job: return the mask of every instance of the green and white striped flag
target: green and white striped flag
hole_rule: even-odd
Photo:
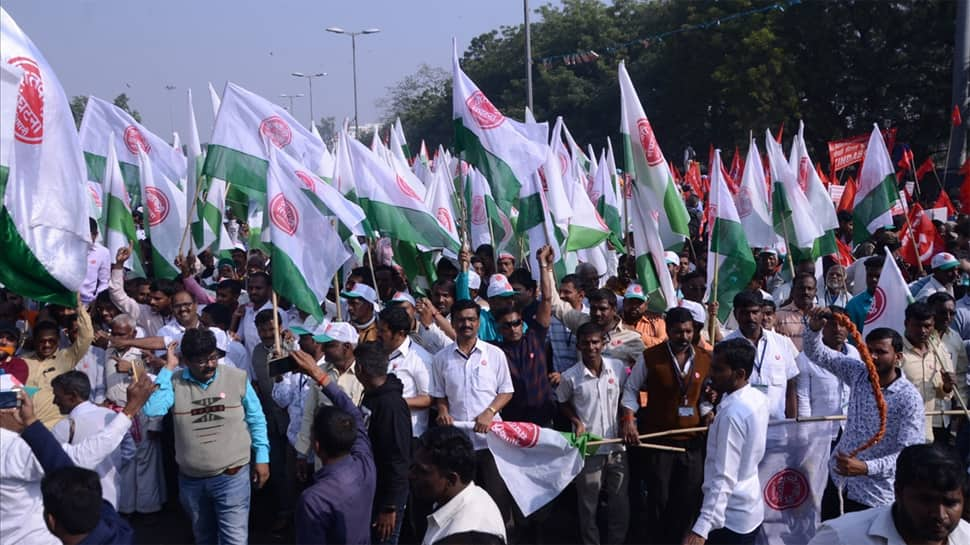
[[[265,193],[268,157],[263,144],[263,138],[268,138],[278,150],[293,157],[311,169],[314,173],[323,174],[324,167],[322,163],[325,147],[322,141],[301,125],[283,108],[229,81],[226,86],[208,147],[203,173],[208,176],[222,179],[251,195]]]
[[[880,228],[893,224],[892,209],[899,199],[893,165],[878,125],[874,125],[866,150],[862,168],[858,180],[859,184],[853,204],[853,220],[855,228],[853,232],[853,243],[857,244],[865,241]]]
[[[730,191],[723,176],[720,150],[715,150],[714,162],[711,166],[711,194],[708,212],[712,222],[709,239],[707,283],[709,291],[716,287],[716,292],[708,294],[706,300],[718,301],[718,318],[723,324],[731,314],[734,296],[748,285],[755,271],[756,265],[751,248],[748,243]],[[715,274],[718,279],[714,284]]]
[[[588,194],[596,206],[597,211],[610,230],[610,240],[618,252],[624,252],[623,235],[620,212],[620,201],[617,195],[614,180],[615,167],[611,168],[608,162],[607,152],[604,150],[601,155],[593,177]]]
[[[136,276],[147,277],[142,266],[142,255],[141,246],[137,238],[136,228],[131,214],[130,201],[117,159],[112,139],[109,144],[104,183],[105,196],[104,203],[104,222],[105,244],[112,259],[116,256],[119,249],[125,247],[132,247],[132,254],[126,265]]]
[[[811,250],[815,242],[823,233],[819,225],[814,218],[806,195],[798,185],[796,174],[792,171],[783,153],[781,146],[767,129],[765,136],[766,152],[768,156],[772,180],[772,215],[775,232],[784,239],[789,252],[796,249]]]
[[[505,236],[505,227],[499,218],[501,213],[492,195],[485,177],[473,167],[469,167],[468,171],[464,178],[464,198],[467,208],[467,216],[468,228],[470,235],[469,244],[472,252],[485,243],[491,245],[497,250],[499,243]],[[492,231],[496,240],[492,240]]]
[[[664,157],[651,125],[647,118],[623,61],[618,66],[618,73],[621,95],[621,131],[626,159],[625,169],[635,174],[638,188],[645,190],[640,197],[645,200],[640,205],[664,218],[658,225],[660,235],[664,248],[678,250],[683,246],[685,237],[689,236],[689,218],[683,198],[670,172],[668,164]]]
[[[808,259],[814,260],[822,256],[838,252],[835,236],[835,231],[839,226],[834,204],[829,194],[821,180],[808,153],[804,138],[804,123],[800,121],[798,132],[794,138],[789,160],[789,165],[792,171],[796,173],[798,185],[805,194],[813,216],[823,232],[821,236],[815,240],[810,253],[797,251],[792,255],[795,260]]]
[[[326,144],[323,140],[315,123],[311,123],[311,133],[315,138],[319,140],[323,147],[323,155],[321,158],[319,163],[321,172],[318,173],[319,176],[328,181],[332,180],[334,165],[334,159]]]
[[[73,307],[77,304],[76,293],[85,278],[90,236],[84,162],[68,100],[56,75],[40,51],[4,9],[0,7],[0,63],[18,68],[22,76],[18,84],[12,83],[17,77],[16,69],[6,76],[3,92],[6,111],[11,93],[16,99],[15,115],[4,111],[3,131],[0,135],[0,237],[4,243],[0,255],[0,282],[15,293],[39,301]]]
[[[748,241],[753,247],[760,248],[774,247],[778,240],[778,236],[774,232],[771,213],[769,209],[766,180],[764,174],[762,159],[757,147],[756,141],[752,136],[750,140],[744,169],[738,194],[734,198],[737,211]]]
[[[172,181],[156,170],[145,150],[139,150],[139,169],[141,185],[141,192],[145,208],[144,224],[152,249],[152,265],[155,278],[175,279],[180,273],[174,266],[175,259],[179,255],[187,220],[185,205],[186,199],[184,192]]]
[[[102,183],[105,175],[109,136],[113,135],[113,142],[127,190],[132,197],[132,207],[145,203],[141,197],[138,164],[139,151],[145,152],[158,172],[184,188],[183,182],[186,177],[186,157],[162,138],[148,130],[122,109],[92,95],[88,100],[79,131],[79,136],[87,169],[87,180]]]
[[[309,196],[313,190],[306,186],[306,180],[281,164],[282,153],[275,149],[274,144],[268,142],[266,151],[269,159],[266,184],[268,227],[274,278],[274,286],[281,295],[289,300],[300,310],[320,320],[324,317],[320,305],[332,285],[333,277],[344,263],[351,257],[351,253],[344,248],[337,230],[331,220],[320,211]]]
[[[536,171],[545,158],[543,146],[529,139],[518,130],[513,122],[505,117],[465,74],[460,68],[456,46],[453,48],[453,115],[455,127],[456,150],[463,153],[465,160],[480,171],[490,183],[493,195],[499,208],[508,215],[517,204],[523,182]]]
[[[346,148],[350,162],[357,201],[366,214],[371,226],[383,235],[398,241],[404,241],[430,248],[447,248],[457,253],[460,247],[428,211],[427,205],[403,177],[396,175],[391,167],[358,141],[342,132],[341,143]]]
[[[568,174],[563,180],[565,189],[569,200],[572,204],[574,213],[569,222],[566,246],[566,251],[574,251],[598,246],[610,236],[610,231],[607,225],[597,211],[587,192],[586,182],[587,178],[578,156],[571,158]]]

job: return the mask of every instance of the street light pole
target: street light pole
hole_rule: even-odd
[[[301,93],[290,95],[292,94],[286,94],[284,93],[279,95],[281,96],[279,97],[289,99],[289,110],[291,114],[295,116],[294,109],[294,99],[304,97],[305,95]]]
[[[381,31],[377,28],[370,28],[355,32],[350,32],[338,27],[329,27],[324,30],[332,33],[350,35],[352,42],[352,59],[353,81],[354,117],[355,137],[359,136],[358,102],[357,79],[356,50],[356,37],[359,35],[373,34]]]
[[[524,14],[525,57],[526,69],[527,107],[534,113],[533,102],[532,64],[531,37],[529,2],[528,0],[523,0]]]
[[[308,84],[309,103],[311,123],[315,123],[313,108],[312,80],[315,78],[326,76],[327,72],[323,72],[312,74],[305,74],[301,72],[292,72],[291,75],[295,77],[304,78],[307,80]]]

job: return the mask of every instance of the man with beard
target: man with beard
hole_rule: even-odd
[[[754,369],[746,378],[753,388],[768,396],[768,406],[771,420],[779,420],[796,417],[797,411],[797,382],[798,368],[795,361],[798,351],[789,338],[763,328],[762,322],[763,302],[759,293],[751,291],[742,291],[735,296],[733,313],[739,327],[724,340],[743,338],[756,348],[757,356],[754,362]]]
[[[872,305],[876,288],[885,262],[885,256],[871,256],[864,261],[866,289],[857,295],[850,299],[845,308],[847,313],[860,333],[864,332],[865,319]]]
[[[346,299],[349,317],[349,323],[356,329],[360,343],[378,340],[377,330],[378,296],[377,292],[371,287],[359,282],[353,288],[341,292],[340,296]]]
[[[623,324],[628,328],[633,329],[640,333],[645,349],[663,343],[666,338],[665,323],[662,315],[648,310],[647,305],[647,297],[639,283],[631,283],[627,288],[624,294],[622,316]]]
[[[842,544],[865,545],[901,544],[912,545],[957,545],[970,543],[970,524],[960,518],[966,499],[965,493],[967,476],[963,466],[953,453],[938,445],[914,445],[904,448],[897,459],[896,476],[894,486],[895,500],[892,504],[843,516],[825,523],[820,527],[809,545],[833,545]]]
[[[826,306],[836,306],[844,308],[848,303],[851,297],[846,287],[846,268],[837,263],[831,265],[825,274],[825,287],[820,302]]]
[[[143,304],[131,298],[125,291],[123,285],[124,265],[131,255],[131,250],[125,247],[118,250],[115,262],[112,266],[111,275],[108,288],[111,302],[123,312],[133,317],[147,336],[153,336],[166,324],[171,320],[172,311],[171,306],[171,301],[176,291],[176,286],[171,280],[157,279],[150,284],[149,303]]]
[[[942,400],[950,400],[955,385],[953,363],[946,348],[933,334],[935,322],[933,311],[926,303],[917,302],[909,305],[905,312],[901,368],[906,377],[919,391],[924,402],[924,412],[938,411]],[[943,417],[939,416],[926,417],[925,429],[927,442],[932,442],[938,433],[940,441],[945,441],[948,433],[943,426]]]
[[[120,349],[135,348],[147,351],[156,351],[156,356],[162,356],[167,346],[173,342],[179,343],[186,330],[203,327],[198,314],[195,299],[188,291],[178,291],[173,296],[171,305],[174,321],[171,321],[157,331],[155,336],[140,338],[133,337],[129,338],[121,337],[111,339],[111,344]]]
[[[666,312],[667,341],[646,350],[643,359],[636,363],[624,388],[621,410],[622,434],[629,445],[639,444],[638,434],[703,426],[701,409],[703,387],[710,374],[711,352],[693,344],[696,322],[689,309],[677,307]],[[654,440],[659,444],[686,449],[683,453],[656,450],[634,449],[632,462],[634,471],[646,484],[648,490],[645,527],[649,543],[673,543],[679,540],[689,528],[692,516],[699,510],[701,503],[700,490],[704,475],[704,436],[695,434],[680,434]],[[646,391],[649,403],[641,408],[640,391]]]
[[[420,299],[416,306],[420,324],[417,332],[423,346],[429,353],[433,354],[446,346],[452,341],[454,334],[450,324],[449,317],[450,309],[455,299],[455,283],[451,280],[440,278],[432,285],[430,300],[425,298]],[[446,258],[441,261],[447,262]]]
[[[801,339],[804,328],[806,313],[814,308],[817,290],[817,282],[813,274],[807,273],[799,273],[793,280],[791,292],[790,303],[779,308],[776,315],[774,331],[789,338],[798,350],[801,351]]]
[[[261,341],[255,319],[257,314],[265,310],[272,310],[272,284],[270,275],[262,271],[257,271],[249,275],[247,289],[250,303],[243,305],[239,305],[234,312],[230,328],[244,344],[251,355],[256,347]],[[280,328],[287,328],[286,314],[282,314]]]

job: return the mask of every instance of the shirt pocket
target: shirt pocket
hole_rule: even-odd
[[[497,379],[491,367],[484,361],[480,364],[475,366],[473,371],[471,384],[473,389],[477,391],[484,392],[494,395],[497,389]]]
[[[784,386],[787,382],[786,370],[782,360],[777,360],[770,363],[766,361],[763,369],[764,373],[762,380],[767,384],[773,386]]]

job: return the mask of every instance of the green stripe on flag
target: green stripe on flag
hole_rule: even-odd
[[[537,193],[520,198],[518,207],[519,213],[516,225],[516,233],[524,233],[536,226],[544,222],[544,218],[543,207],[541,194]]]
[[[153,245],[151,248],[152,264],[153,272],[155,278],[174,279],[180,275],[180,271],[174,267],[174,264],[168,262],[165,257],[160,254]]]
[[[646,294],[648,294],[648,308],[653,311],[661,313],[666,312],[667,304],[662,293],[659,277],[655,268],[650,253],[640,255],[636,257],[636,269],[638,281]]]
[[[273,273],[274,279],[278,279],[277,290],[281,296],[285,297],[299,309],[308,313],[318,320],[323,320],[323,313],[320,306],[305,278],[296,265],[286,253],[273,246],[271,250],[271,258],[273,266]]]
[[[853,232],[853,243],[857,244],[865,241],[873,234],[867,230],[871,222],[891,209],[894,203],[899,200],[899,197],[894,174],[889,174],[871,191],[867,194],[853,207],[853,220],[855,228]]]
[[[432,216],[425,212],[407,208],[394,206],[386,203],[365,198],[360,198],[360,205],[364,210],[373,226],[383,235],[429,247],[446,247],[458,253],[460,247],[440,226]]]
[[[122,234],[130,241],[135,241],[137,240],[135,227],[131,216],[127,211],[126,203],[121,203],[117,197],[109,193],[105,202],[105,209],[111,211],[117,210],[124,212],[114,213],[107,213],[105,231],[111,230]]]
[[[0,255],[0,283],[21,296],[47,303],[51,303],[72,308],[77,305],[77,296],[52,277],[32,252],[17,230],[14,222],[6,206],[1,206],[0,211],[0,243],[4,250]],[[9,175],[9,167],[0,165],[0,196],[4,195]]]
[[[508,164],[498,157],[489,152],[481,143],[475,134],[463,125],[462,120],[459,118],[454,120],[455,130],[455,142],[456,150],[464,153],[464,160],[473,165],[483,174],[490,184],[492,195],[500,209],[508,215],[516,204],[518,200],[521,186]]]
[[[133,202],[128,204],[133,208],[141,205],[140,192],[139,167],[135,165],[119,161],[119,165],[126,190]],[[88,180],[103,183],[105,174],[107,159],[106,157],[93,154],[88,152],[83,152],[87,171]]]
[[[208,144],[206,159],[203,169],[205,175],[225,180],[236,188],[247,193],[254,192],[262,194],[266,193],[266,179],[268,167],[268,161],[259,157],[247,154],[234,149],[218,145]]]
[[[732,312],[734,296],[747,287],[756,270],[756,264],[750,247],[746,245],[746,239],[742,224],[720,218],[716,218],[712,229],[710,251],[718,254],[717,261],[718,272],[716,300],[719,304],[718,313],[718,318],[722,323],[726,321]],[[715,264],[709,263],[710,267]]]
[[[582,249],[591,248],[606,240],[611,233],[572,224],[568,225],[568,234],[566,247],[566,251],[573,251]]]

